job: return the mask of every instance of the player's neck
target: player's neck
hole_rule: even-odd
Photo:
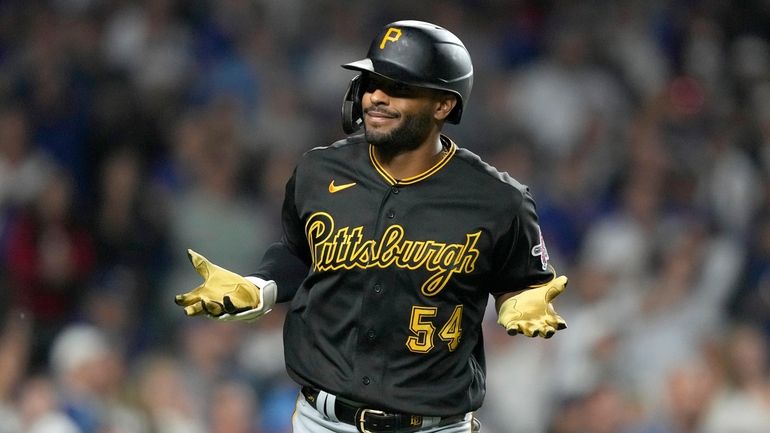
[[[432,134],[428,139],[415,149],[400,152],[395,154],[390,154],[381,150],[383,149],[375,148],[375,154],[379,162],[386,171],[395,179],[404,179],[420,175],[428,170],[439,162],[444,154],[444,148],[441,142],[439,132]]]

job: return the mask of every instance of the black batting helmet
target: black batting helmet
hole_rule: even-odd
[[[473,69],[470,55],[462,42],[451,32],[434,24],[412,20],[404,20],[386,25],[372,42],[366,58],[342,65],[343,68],[379,75],[391,80],[414,86],[443,90],[456,94],[458,102],[447,118],[448,122],[456,124],[460,121],[464,105],[469,97],[473,80]],[[361,84],[362,77],[360,74],[352,80],[344,98],[342,114],[344,131],[349,134],[356,131],[362,125],[362,114],[361,99],[363,91]]]

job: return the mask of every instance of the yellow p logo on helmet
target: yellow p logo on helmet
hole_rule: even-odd
[[[400,29],[391,27],[386,32],[381,41],[379,48],[383,49],[388,41],[392,42],[396,42],[400,38],[402,33]]]

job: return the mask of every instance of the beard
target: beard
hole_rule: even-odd
[[[387,132],[380,132],[367,128],[364,121],[365,137],[367,142],[373,145],[385,155],[395,156],[401,153],[413,150],[419,147],[427,138],[431,132],[432,120],[432,112],[429,109],[412,115],[405,115],[400,125],[393,129]],[[376,107],[370,107],[369,109],[376,110]]]

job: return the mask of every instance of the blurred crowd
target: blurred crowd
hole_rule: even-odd
[[[279,215],[284,186],[301,152],[342,138],[339,104],[352,74],[338,65],[363,57],[372,37],[385,23],[406,18],[427,20],[449,28],[465,42],[475,62],[475,84],[462,124],[445,129],[454,140],[532,188],[552,262],[571,281],[556,305],[570,327],[549,340],[510,338],[496,324],[492,308],[486,318],[487,400],[479,414],[486,433],[768,433],[770,426],[770,2],[759,0],[603,0],[588,2],[517,0],[467,0],[446,2],[322,0],[0,0],[0,433],[287,433],[298,390],[285,374],[282,356],[282,307],[253,325],[185,318],[172,297],[201,283],[186,257],[189,247],[228,269],[249,274],[267,246],[280,236]]]

